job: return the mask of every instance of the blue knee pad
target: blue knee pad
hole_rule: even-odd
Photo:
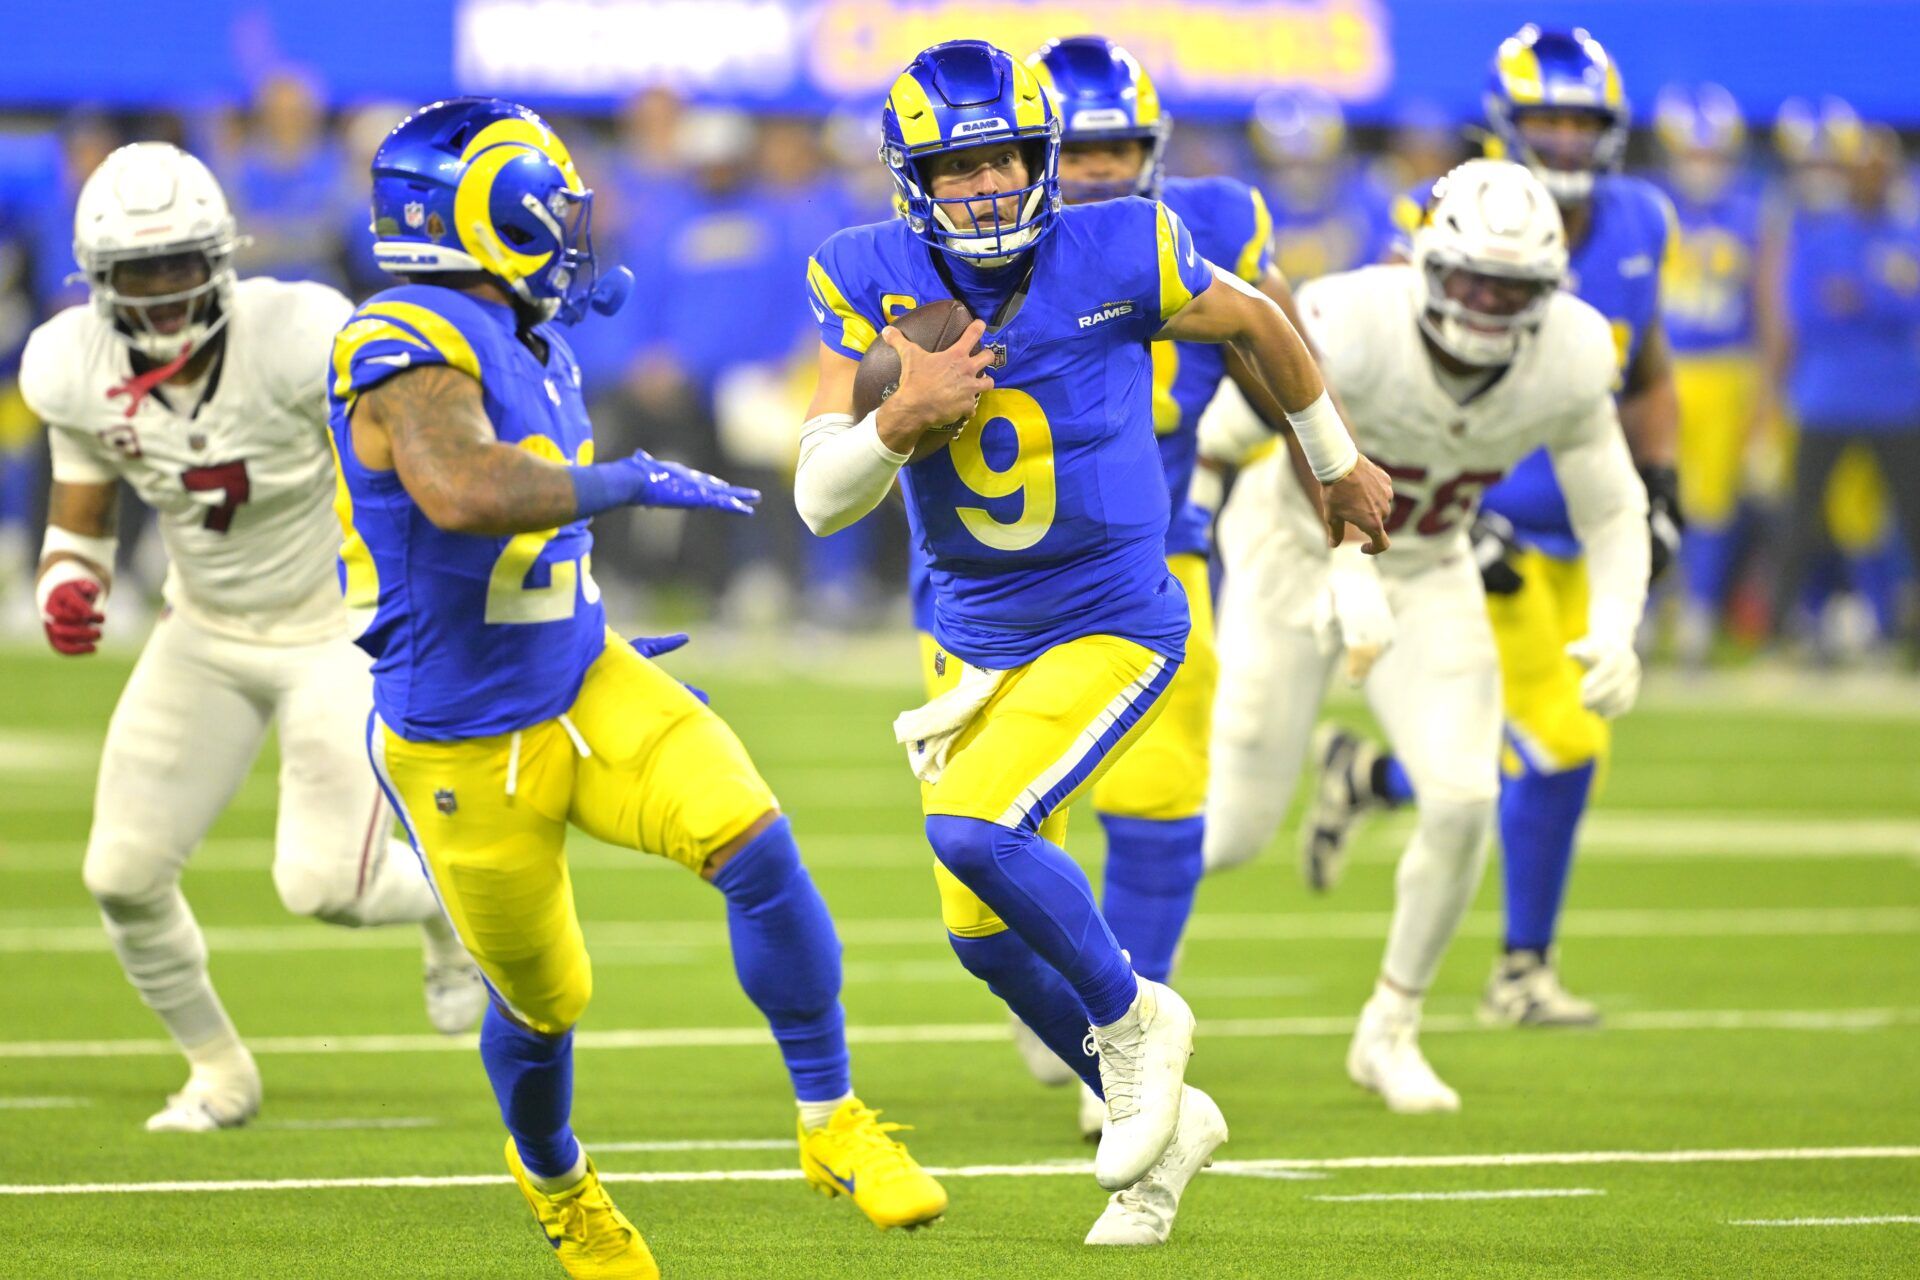
[[[711,883],[726,897],[729,931],[736,974],[743,990],[768,1020],[800,1101],[826,1101],[851,1093],[850,1059],[839,997],[841,986],[841,946],[827,907],[802,862],[787,818],[782,816],[720,866]]]
[[[1084,1051],[1090,1017],[1064,979],[1011,930],[978,937],[948,936],[952,948],[966,970],[985,982],[996,995],[1098,1094],[1102,1093],[1097,1058]]]
[[[480,1038],[481,1056],[505,1124],[528,1171],[543,1177],[558,1177],[570,1171],[580,1156],[579,1146],[569,1124],[573,1081],[572,1030],[559,1037],[544,1036],[514,1022],[492,1003],[484,1015]]]
[[[1125,955],[1095,905],[1084,873],[1065,853],[1033,832],[966,817],[930,814],[925,823],[927,837],[941,863],[1068,982],[1096,1026],[1115,1022],[1126,1013],[1137,993],[1137,981]]]
[[[1203,850],[1205,827],[1203,816],[1167,821],[1099,815],[1108,840],[1102,911],[1118,942],[1131,958],[1133,971],[1156,982],[1166,982],[1204,870]]]

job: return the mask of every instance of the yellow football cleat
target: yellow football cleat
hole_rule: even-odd
[[[589,1158],[583,1182],[552,1197],[535,1188],[520,1159],[513,1138],[507,1138],[505,1161],[566,1273],[575,1280],[659,1280],[661,1272],[643,1237],[612,1201]]]
[[[843,1103],[824,1127],[808,1130],[802,1122],[799,1129],[800,1162],[806,1179],[824,1195],[847,1195],[878,1228],[915,1227],[933,1221],[943,1213],[949,1200],[943,1187],[922,1169],[903,1145],[889,1135],[912,1126],[878,1121],[879,1113],[854,1098]]]

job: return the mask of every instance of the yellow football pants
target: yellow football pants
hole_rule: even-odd
[[[1678,471],[1681,507],[1687,518],[1711,527],[1723,526],[1733,519],[1740,494],[1747,434],[1752,424],[1759,387],[1760,370],[1753,356],[1742,354],[1675,358],[1674,377],[1679,406]]]
[[[457,932],[495,990],[523,1023],[544,1034],[560,1034],[579,1020],[592,995],[591,967],[576,911],[563,845],[569,823],[603,842],[662,855],[695,871],[778,805],[730,727],[675,680],[610,633],[606,649],[589,669],[577,698],[565,714],[514,733],[450,742],[408,742],[375,720],[370,754]]]
[[[1539,772],[1562,772],[1602,758],[1610,741],[1607,722],[1580,704],[1581,667],[1564,653],[1566,645],[1587,633],[1588,587],[1583,561],[1553,557],[1527,547],[1516,554],[1512,563],[1523,579],[1519,590],[1508,596],[1488,594],[1488,610],[1500,659],[1504,715],[1511,741],[1504,756],[1507,773],[1519,773],[1521,762],[1516,750]]]
[[[958,737],[939,782],[921,787],[924,813],[971,817],[1012,827],[1027,826],[1052,843],[1064,847],[1067,814],[1071,805],[1144,735],[1162,711],[1168,689],[1181,666],[1132,641],[1098,634],[1061,644],[1007,674],[991,698]],[[958,937],[980,937],[1004,931],[1005,923],[936,859],[934,866],[945,926]],[[929,696],[936,696],[957,684],[962,664],[947,659],[929,639],[923,643]]]

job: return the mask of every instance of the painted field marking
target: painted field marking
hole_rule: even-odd
[[[591,1153],[622,1152],[636,1152],[659,1153],[713,1151],[796,1150],[796,1141],[792,1139],[755,1139],[717,1140],[684,1140],[592,1142]]]
[[[1438,1192],[1366,1193],[1339,1195],[1313,1195],[1305,1198],[1313,1201],[1328,1203],[1361,1203],[1417,1201],[1476,1201],[1563,1198],[1605,1196],[1605,1190],[1590,1188],[1518,1188],[1514,1189],[1470,1190]]]
[[[1241,1174],[1293,1170],[1332,1170],[1352,1168],[1422,1168],[1511,1167],[1530,1165],[1685,1164],[1700,1163],[1920,1158],[1920,1146],[1525,1153],[1426,1157],[1408,1156],[1220,1161],[1214,1171]],[[32,1196],[330,1190],[335,1189],[418,1189],[510,1185],[511,1177],[497,1174],[94,1183],[0,1184],[0,1196]],[[600,1172],[606,1183],[704,1183],[790,1181],[804,1177],[798,1168],[771,1169]],[[1040,1163],[929,1167],[926,1172],[939,1178],[1091,1176],[1091,1161],[1053,1161]]]
[[[0,1110],[32,1110],[77,1108],[92,1105],[92,1099],[81,1097],[40,1096],[14,1096],[12,1097],[0,1097]]]
[[[337,1118],[270,1120],[249,1122],[250,1128],[291,1131],[348,1131],[411,1130],[433,1127],[440,1122],[430,1117],[373,1117],[369,1118]]]
[[[1729,1225],[1752,1227],[1818,1227],[1892,1225],[1920,1225],[1920,1215],[1881,1215],[1876,1216],[1741,1220],[1730,1220]]]
[[[1671,909],[1576,909],[1565,914],[1564,933],[1591,938],[1716,937],[1785,937],[1845,935],[1900,935],[1920,933],[1920,907]],[[1377,943],[1387,935],[1390,912],[1315,912],[1207,913],[1194,917],[1186,935],[1194,940],[1287,943],[1349,940]],[[404,930],[350,930],[309,922],[208,928],[203,931],[214,953],[286,953],[417,949],[418,939]],[[728,946],[724,919],[707,920],[591,922],[584,926],[590,949],[627,948],[658,951],[681,964],[686,948]],[[849,946],[947,945],[938,916],[846,919],[839,922],[840,940]],[[91,953],[111,950],[103,930],[93,925],[0,927],[0,953]],[[1467,914],[1458,933],[1464,937],[1498,937],[1504,933],[1504,919],[1498,911]]]
[[[1616,1032],[1774,1030],[1820,1032],[1861,1032],[1920,1024],[1920,1007],[1824,1010],[1633,1010],[1610,1016],[1606,1028]],[[473,1052],[476,1037],[415,1034],[263,1037],[247,1041],[253,1054],[388,1054],[422,1052]],[[764,1027],[710,1027],[578,1031],[574,1043],[580,1049],[621,1050],[761,1048],[773,1042]],[[128,1039],[0,1041],[0,1059],[174,1056],[179,1052],[170,1039]],[[845,1032],[851,1044],[950,1044],[1003,1042],[1010,1034],[1003,1022],[853,1026]],[[1346,1037],[1353,1033],[1353,1015],[1204,1020],[1203,1036],[1222,1038]],[[1424,1032],[1500,1034],[1506,1029],[1484,1027],[1474,1015],[1430,1015],[1422,1019]]]

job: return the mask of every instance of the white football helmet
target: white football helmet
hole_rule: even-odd
[[[1412,261],[1424,286],[1418,318],[1423,330],[1441,349],[1471,366],[1496,367],[1510,363],[1544,318],[1552,293],[1561,286],[1568,268],[1568,249],[1562,219],[1552,194],[1527,167],[1504,160],[1474,159],[1459,165],[1436,183],[1429,207],[1412,240]]]
[[[114,331],[144,356],[165,364],[202,345],[227,321],[235,277],[232,256],[241,243],[230,208],[215,178],[199,159],[166,142],[138,142],[118,148],[103,161],[82,186],[76,206],[74,254],[97,311],[114,323]],[[205,259],[205,279],[162,294],[128,293],[116,284],[116,270],[124,265],[198,253]]]

